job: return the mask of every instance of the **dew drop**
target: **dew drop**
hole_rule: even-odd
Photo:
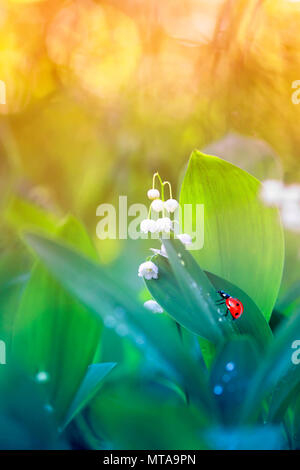
[[[45,404],[44,409],[49,413],[53,413],[54,409],[53,408],[50,404]]]
[[[185,266],[185,263],[182,259],[181,261],[181,265],[184,266]]]
[[[48,381],[49,379],[49,375],[48,373],[44,371],[41,371],[37,373],[35,377],[36,381],[40,383],[44,383]]]
[[[214,394],[219,396],[220,395],[223,393],[223,387],[220,385],[216,385],[213,390]]]
[[[232,362],[228,362],[225,367],[227,371],[233,371],[235,367],[235,364]]]
[[[145,343],[145,338],[143,336],[140,336],[136,337],[136,343],[139,345],[144,345]]]
[[[124,324],[119,324],[116,328],[116,332],[119,336],[123,337],[127,335],[128,333],[128,329],[126,325]]]
[[[114,328],[116,324],[116,319],[115,317],[111,315],[107,315],[104,320],[104,325],[108,328]]]
[[[114,310],[115,316],[119,319],[123,317],[125,313],[125,312],[124,308],[120,307],[116,307]]]

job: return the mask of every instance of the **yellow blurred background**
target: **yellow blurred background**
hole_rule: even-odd
[[[0,78],[6,85],[6,104],[0,104],[1,195],[16,193],[29,197],[33,195],[60,212],[71,211],[89,223],[95,224],[95,208],[99,203],[116,200],[119,194],[126,194],[135,202],[146,190],[150,175],[157,169],[176,185],[180,173],[192,149],[204,147],[232,132],[262,140],[269,144],[281,160],[285,181],[299,181],[300,131],[300,106],[292,103],[292,82],[300,78],[300,2],[281,0],[120,0],[95,1],[91,0],[48,1],[2,0],[0,6]]]

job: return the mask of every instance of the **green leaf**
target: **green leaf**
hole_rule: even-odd
[[[272,338],[272,333],[262,314],[254,303],[243,291],[227,281],[208,272],[204,273],[191,255],[183,246],[179,240],[164,240],[164,244],[169,255],[168,259],[161,256],[154,258],[159,270],[159,279],[155,281],[145,281],[147,287],[152,295],[163,308],[177,321],[185,327],[214,344],[218,344],[225,336],[240,335],[249,335],[255,340],[260,350],[264,351]],[[233,322],[230,317],[223,318],[222,308],[216,306],[215,302],[219,297],[216,290],[225,290],[241,300],[245,309],[242,317]]]
[[[55,411],[58,422],[63,418],[86,372],[88,365],[92,363],[99,341],[101,329],[101,322],[92,315],[89,310],[67,292],[61,286],[41,263],[36,263],[22,296],[14,325],[12,348],[13,354],[33,377],[40,372],[46,372],[48,380],[44,385],[49,402]],[[58,230],[58,235],[71,244],[75,243],[89,256],[94,256],[90,244],[84,229],[78,221],[70,216]]]
[[[244,307],[244,314],[234,323],[239,334],[244,335],[248,335],[256,341],[256,344],[261,351],[265,351],[267,349],[273,338],[272,332],[267,322],[258,307],[248,295],[239,288],[228,281],[206,271],[208,277],[216,290],[223,290],[230,293],[233,297],[240,299]]]
[[[99,390],[102,384],[104,377],[115,367],[116,363],[103,363],[99,364],[93,364],[89,366],[86,374],[67,412],[63,427],[66,427],[70,422],[95,396]]]
[[[162,315],[152,315],[133,298],[125,283],[110,277],[108,273],[102,266],[98,265],[66,246],[47,238],[31,234],[27,234],[26,238],[31,247],[36,251],[43,262],[55,277],[71,294],[77,298],[93,312],[97,318],[101,317],[106,325],[116,324],[116,331],[121,331],[148,355],[152,357],[158,367],[163,369],[177,380],[183,388],[189,390],[191,398],[201,405],[205,404],[206,408],[211,410],[211,398],[207,392],[206,379],[203,369],[186,352],[179,341],[178,334],[174,324],[174,331],[170,329],[169,320]],[[122,319],[116,319],[115,314],[116,310],[122,309]]]
[[[255,417],[263,400],[272,393],[272,399],[269,412],[269,420],[273,420],[283,416],[289,404],[289,400],[293,392],[300,384],[300,369],[299,365],[293,363],[292,356],[296,351],[292,346],[295,340],[299,340],[300,336],[300,312],[287,321],[283,323],[275,337],[273,342],[256,373],[249,388],[249,393],[244,403],[243,418],[252,420]]]
[[[148,288],[151,293],[156,299],[168,312],[178,322],[195,333],[215,343],[219,342],[227,336],[234,333],[234,325],[230,322],[225,321],[217,312],[215,303],[218,298],[216,291],[206,275],[197,264],[190,254],[179,240],[163,240],[168,256],[168,260],[160,256],[156,258],[159,269],[159,279],[154,283],[145,281]]]
[[[248,173],[233,165],[214,156],[205,155],[198,151],[194,151],[191,156],[181,190],[180,203],[184,211],[184,204],[204,204],[204,244],[203,248],[192,253],[202,269],[213,273],[229,281],[244,291],[256,304],[268,321],[277,297],[282,275],[284,252],[283,234],[279,219],[278,211],[263,204],[259,197],[260,187],[259,181]],[[192,227],[196,227],[194,218]]]

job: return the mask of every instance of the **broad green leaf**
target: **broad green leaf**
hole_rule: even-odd
[[[194,151],[191,156],[186,174],[181,188],[180,203],[184,211],[184,204],[204,204],[204,244],[203,248],[192,253],[202,269],[213,273],[229,281],[244,291],[256,304],[268,321],[277,297],[282,275],[284,252],[283,234],[279,219],[278,211],[272,208],[266,207],[260,199],[260,184],[258,180],[246,172],[235,166],[214,156],[205,155],[198,151]],[[195,219],[193,225],[195,231]]]
[[[248,295],[239,288],[228,281],[206,271],[206,274],[216,290],[223,290],[230,293],[234,297],[238,298],[243,303],[244,309],[243,315],[234,323],[239,334],[249,336],[255,340],[256,344],[261,351],[265,351],[271,342],[273,337],[272,332],[267,322],[258,307]]]
[[[63,417],[79,386],[86,372],[88,365],[92,363],[100,339],[101,323],[89,311],[61,287],[45,267],[39,261],[33,269],[29,280],[22,297],[14,326],[13,341],[13,353],[33,377],[40,372],[46,372],[48,380],[44,384],[50,404],[55,410],[59,422]],[[71,217],[58,229],[58,235],[72,245],[75,243],[86,255],[94,258],[94,254],[84,229],[79,222]]]
[[[211,398],[207,392],[206,381],[203,369],[186,353],[179,340],[177,332],[169,329],[169,319],[161,315],[152,315],[133,298],[125,283],[110,277],[108,273],[102,266],[95,263],[66,246],[47,238],[31,234],[27,234],[26,238],[31,247],[37,252],[40,258],[54,276],[71,294],[77,298],[93,312],[96,318],[102,317],[106,326],[115,327],[118,334],[127,336],[149,356],[155,359],[158,368],[165,370],[168,374],[172,374],[182,387],[189,390],[191,398],[201,405],[205,404],[208,410],[211,409]],[[122,318],[117,318],[115,312],[122,310]]]
[[[300,337],[300,312],[287,321],[283,323],[275,337],[271,346],[266,354],[251,383],[249,389],[249,393],[244,403],[243,416],[244,419],[253,419],[256,415],[263,400],[272,393],[272,399],[269,414],[269,419],[272,420],[283,416],[289,404],[289,399],[295,388],[300,385],[300,368],[298,364],[293,362],[293,354],[297,354],[297,347],[293,348],[294,341],[298,341]]]
[[[95,396],[99,390],[102,384],[104,377],[115,367],[116,363],[103,363],[99,364],[93,364],[89,366],[86,374],[71,404],[69,408],[64,422],[63,427],[66,427],[70,422]]]
[[[157,300],[178,322],[195,333],[215,343],[221,341],[228,335],[233,334],[235,330],[232,322],[227,322],[217,314],[216,305],[216,301],[218,298],[216,291],[206,275],[197,264],[190,254],[179,240],[164,240],[164,245],[168,255],[168,261],[159,256],[159,278],[157,282],[152,284],[146,281],[146,285]]]
[[[255,340],[260,350],[265,350],[272,337],[271,331],[262,314],[254,303],[243,291],[232,284],[208,272],[204,273],[187,250],[183,246],[179,240],[163,240],[169,257],[156,256],[155,261],[159,269],[159,278],[156,282],[145,281],[150,292],[160,305],[178,322],[195,333],[215,344],[219,343],[225,335],[249,335]],[[242,317],[233,322],[230,317],[222,318],[226,310],[223,306],[217,307],[215,302],[219,297],[216,290],[226,290],[241,300],[245,309]]]

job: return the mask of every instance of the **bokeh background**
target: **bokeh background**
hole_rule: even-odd
[[[95,237],[96,205],[106,202],[117,202],[119,194],[126,194],[130,202],[146,202],[145,192],[151,182],[151,174],[157,169],[176,186],[193,148],[207,149],[244,168],[261,179],[282,177],[287,183],[299,181],[300,107],[292,103],[292,82],[300,78],[300,2],[281,0],[160,0],[48,1],[2,0],[0,5],[0,79],[6,83],[6,104],[0,105],[1,209],[7,206],[12,195],[28,198],[60,215],[70,212],[82,219]],[[105,263],[117,257],[124,246],[119,242],[101,242],[100,256]]]

